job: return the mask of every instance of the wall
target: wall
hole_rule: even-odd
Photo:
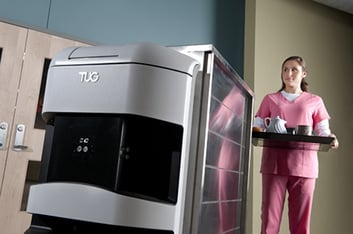
[[[122,44],[146,41],[167,45],[213,44],[242,77],[243,71],[243,58],[244,10],[245,0],[234,1],[230,0],[219,1],[215,0],[181,0],[177,1],[167,0],[151,0],[147,1],[135,0],[106,0],[102,1],[96,0],[38,0],[34,1],[18,0],[0,0],[0,19],[17,23],[37,29],[46,30],[53,33],[94,44]]]
[[[301,55],[306,61],[309,67],[309,74],[307,78],[311,92],[318,94],[324,99],[327,108],[332,118],[330,122],[331,128],[339,138],[340,146],[339,150],[319,153],[320,172],[316,187],[312,216],[311,233],[328,234],[336,233],[345,234],[353,233],[353,187],[351,181],[353,177],[353,145],[351,141],[351,133],[353,129],[352,83],[353,65],[353,16],[307,0],[292,1],[288,0],[246,0],[245,54],[245,71],[244,79],[253,89],[256,95],[254,112],[256,111],[264,95],[280,89],[280,67],[283,60],[290,55]],[[249,207],[248,233],[260,233],[261,181],[259,170],[261,157],[261,148],[255,146],[253,150],[251,193]],[[287,210],[285,210],[282,223],[281,234],[289,233],[288,228]]]

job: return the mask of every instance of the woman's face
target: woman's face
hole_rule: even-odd
[[[303,72],[303,68],[297,61],[293,60],[289,60],[283,65],[282,70],[282,81],[284,82],[286,89],[300,89],[300,86],[302,79],[306,77],[307,74],[304,70]]]

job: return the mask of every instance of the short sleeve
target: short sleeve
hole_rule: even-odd
[[[263,99],[255,116],[255,117],[259,117],[263,119],[270,116],[270,100],[269,95],[266,95]]]
[[[323,101],[321,97],[317,96],[316,97],[316,109],[313,113],[313,117],[314,123],[318,123],[322,121],[323,120],[329,120],[330,118],[330,116]]]

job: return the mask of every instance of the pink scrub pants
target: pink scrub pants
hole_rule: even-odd
[[[262,208],[261,219],[262,223],[261,230],[261,234],[278,234],[279,232],[283,209],[287,190],[288,190],[288,209],[290,233],[293,234],[310,234],[310,221],[312,205],[316,179],[291,176],[283,176],[268,174],[262,174]]]

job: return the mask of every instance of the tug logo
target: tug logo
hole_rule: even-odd
[[[98,72],[79,72],[80,81],[83,83],[95,83],[99,80],[100,76]]]

